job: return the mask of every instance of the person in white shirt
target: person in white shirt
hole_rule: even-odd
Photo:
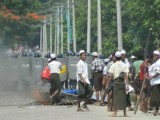
[[[84,101],[83,108],[87,109],[88,110],[89,110],[87,106],[87,104],[89,100],[89,99],[92,95],[93,94],[92,87],[89,80],[88,75],[88,66],[86,62],[85,63],[86,55],[86,54],[84,50],[80,50],[79,55],[80,55],[80,59],[77,64],[76,66],[77,72],[76,70],[76,75],[79,89],[78,90],[78,106],[77,111],[85,111],[81,108],[80,104],[83,99]]]
[[[56,55],[54,54],[52,54],[50,55],[51,61],[48,65],[48,66],[50,70],[50,81],[51,85],[50,94],[51,101],[56,103],[57,102],[56,100],[56,96],[58,96],[58,94],[59,94],[61,90],[60,75],[60,71],[62,68],[62,64],[58,61],[56,59]],[[52,102],[51,104],[53,104]]]
[[[155,110],[154,115],[159,115],[160,113],[159,114],[160,100],[160,94],[159,96],[160,90],[160,52],[157,50],[156,49],[153,53],[153,58],[154,62],[149,68],[149,74],[150,78],[149,76],[151,87],[152,85],[152,88],[150,96],[150,105],[151,107],[155,107]]]

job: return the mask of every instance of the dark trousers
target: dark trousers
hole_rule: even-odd
[[[76,89],[77,85],[77,80],[75,79],[70,79],[69,83],[70,89]]]
[[[83,82],[79,81],[78,84],[79,89],[78,90],[78,99],[83,99],[87,98],[87,99],[91,98],[91,97],[93,93],[93,92],[92,88],[90,84],[85,85]]]
[[[61,90],[61,86],[59,74],[53,73],[50,75],[50,81],[51,85],[50,94],[52,94],[57,90],[61,91],[59,90]]]
[[[61,88],[64,89],[68,89],[68,79],[64,81],[61,81]],[[65,87],[64,88],[64,86],[65,86]]]
[[[94,79],[92,78],[91,77],[90,82],[93,89],[94,83]]]
[[[131,98],[129,93],[127,94],[126,95],[126,103],[127,107],[131,106]]]
[[[160,93],[159,95],[160,91],[160,84],[152,86],[150,98],[150,106],[158,108],[160,107]]]

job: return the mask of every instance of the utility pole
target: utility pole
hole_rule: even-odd
[[[60,16],[59,17],[60,13],[59,7],[58,6],[57,19],[57,56],[59,54],[60,48],[60,33],[59,26],[60,20],[59,22],[60,18],[59,20]]]
[[[45,46],[45,53],[44,51],[45,54],[43,55],[46,55],[48,50],[47,51],[48,46],[47,48],[48,43],[47,45],[48,41],[47,40],[47,17],[45,20],[44,32],[44,36],[45,40],[44,38]]]
[[[91,39],[90,41],[91,35],[91,0],[88,0],[88,10],[87,23],[87,53],[90,53],[90,47]]]
[[[50,15],[50,53],[52,53],[52,15]]]
[[[122,35],[122,28],[121,15],[121,4],[120,6],[121,1],[120,0],[116,0],[117,12],[117,26],[118,40],[118,50],[122,50],[123,48]]]
[[[67,10],[68,16],[67,14],[68,18],[67,29],[68,33],[67,42],[68,40],[67,47],[68,52],[70,49],[70,0],[67,0],[67,7],[68,5]]]
[[[102,53],[102,35],[101,31],[102,33],[101,28],[101,0],[97,0],[97,14],[98,20],[97,21],[98,29],[97,33],[98,31],[98,42],[97,40],[98,44],[98,52],[101,53]]]
[[[42,40],[43,38],[42,44],[43,42],[42,46],[43,44],[42,48],[42,52],[43,50],[42,55],[43,58],[45,54],[45,52],[44,54],[45,48],[45,41],[44,43],[45,39],[44,29],[45,23],[45,21],[46,17],[43,21],[43,23],[42,29],[43,29],[42,31],[43,33],[42,32],[43,36]]]
[[[73,21],[72,25],[73,23],[72,27],[73,25],[73,50],[76,54],[77,50],[76,52],[76,36],[75,23],[75,0],[72,0],[72,14],[73,18],[72,23]]]
[[[43,49],[43,47],[42,49],[43,43],[42,44],[43,40],[43,25],[41,25],[40,28],[40,48],[41,54]],[[42,23],[44,22],[42,21],[41,21]]]
[[[57,54],[57,12],[55,18],[56,19],[55,22],[55,34],[54,47],[54,53]]]
[[[61,54],[63,54],[64,53],[63,48],[63,5],[61,5]]]
[[[44,25],[43,23],[43,52],[42,56],[44,57],[46,55],[47,51],[47,40],[46,29],[47,25],[46,27],[47,22],[46,21],[46,17],[43,21]]]

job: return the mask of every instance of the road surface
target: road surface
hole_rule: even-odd
[[[89,109],[91,110],[84,112],[78,112],[76,111],[77,107],[76,105],[64,106],[55,106],[47,105],[49,106],[39,105],[35,105],[31,104],[34,100],[33,98],[26,96],[26,95],[19,92],[20,93],[15,94],[9,93],[0,93],[0,120],[160,120],[160,116],[153,116],[153,114],[149,113],[142,113],[141,111],[137,111],[137,113],[135,116],[133,111],[127,111],[127,112],[130,117],[122,117],[123,113],[123,111],[118,111],[118,113],[119,117],[111,117],[112,112],[107,112],[107,106],[103,106],[89,105]]]

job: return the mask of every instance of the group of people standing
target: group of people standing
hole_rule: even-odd
[[[159,97],[158,93],[160,90],[160,52],[156,50],[156,51],[153,52],[153,59],[149,58],[145,58],[144,62],[142,57],[137,59],[134,55],[130,58],[133,60],[131,64],[126,57],[126,51],[124,50],[118,51],[114,53],[110,56],[110,59],[105,59],[103,62],[102,60],[98,58],[98,56],[97,52],[92,52],[93,60],[91,64],[91,68],[94,82],[94,89],[91,86],[88,77],[88,70],[86,61],[85,63],[86,55],[86,54],[84,50],[79,51],[80,59],[76,66],[77,68],[77,79],[79,87],[78,102],[78,107],[77,111],[83,111],[83,110],[80,105],[81,100],[85,100],[83,107],[88,109],[87,104],[88,99],[92,96],[93,90],[96,92],[96,104],[100,104],[100,105],[104,104],[104,98],[106,93],[107,95],[108,109],[112,111],[113,111],[112,117],[116,117],[117,115],[117,110],[124,110],[124,116],[128,116],[126,112],[126,108],[128,107],[128,110],[135,110],[136,105],[138,100],[140,101],[140,105],[139,109],[143,111],[143,112],[147,112],[149,106],[151,107],[155,107],[155,114],[159,114],[160,97]],[[130,94],[130,88],[134,88],[134,94],[132,98],[134,98],[134,108],[132,108],[131,99],[132,94]],[[107,92],[102,92],[103,90]],[[100,95],[101,99],[99,97]]]
[[[80,49],[79,54],[80,59],[76,65],[76,74],[78,86],[78,106],[77,111],[84,111],[84,109],[89,110],[87,104],[93,93],[94,90],[96,94],[96,105],[103,105],[104,103],[105,96],[107,96],[108,110],[113,112],[112,116],[117,118],[117,110],[124,110],[124,117],[128,116],[126,110],[127,106],[129,110],[134,110],[138,100],[140,101],[139,109],[143,111],[143,112],[147,112],[149,106],[151,107],[155,107],[155,115],[159,114],[160,100],[160,94],[159,96],[160,88],[160,53],[157,49],[153,53],[153,59],[147,57],[143,62],[143,58],[139,56],[138,57],[132,56],[131,58],[132,62],[130,63],[126,57],[126,51],[124,50],[119,51],[115,52],[108,58],[103,61],[98,56],[97,52],[92,53],[93,60],[91,64],[91,68],[88,68],[88,64],[85,62],[86,58],[86,52]],[[50,99],[55,98],[60,92],[61,88],[60,79],[60,71],[62,68],[62,64],[56,60],[56,54],[50,54],[50,60],[48,64],[48,68],[50,72],[50,76],[49,79],[51,84],[50,95]],[[94,89],[92,86],[89,79],[88,74],[88,69],[91,69],[94,83]],[[130,96],[130,87],[135,89],[134,96],[132,93]],[[131,95],[134,100],[134,108],[132,108],[131,99]],[[84,101],[83,105],[80,104]]]
[[[150,108],[150,110],[155,109],[154,114],[155,115],[159,114],[159,110],[160,100],[159,93],[158,93],[160,90],[160,74],[159,76],[160,70],[159,72],[160,68],[159,62],[160,58],[160,53],[158,50],[154,50],[156,51],[153,51],[153,55],[152,57],[148,57],[143,60],[142,56],[137,56],[137,58],[132,56],[133,63],[131,69],[131,74],[133,82],[130,84],[134,87],[135,93],[134,97],[134,101],[135,103],[137,98],[138,99],[140,104],[139,108],[142,112],[146,113]]]
[[[127,74],[129,71],[129,70],[126,65],[122,62],[121,57],[121,52],[117,51],[112,57],[111,61],[107,59],[105,59],[105,65],[104,62],[100,59],[98,57],[98,53],[96,52],[92,52],[93,60],[91,64],[91,68],[94,82],[94,89],[96,93],[96,104],[103,104],[104,102],[104,97],[102,91],[103,85],[107,91],[108,89],[110,94],[108,98],[111,98],[111,91],[113,94],[113,103],[114,111],[113,116],[117,116],[117,109],[121,109],[124,110],[124,116],[127,116],[125,108],[126,108],[126,89],[128,89],[128,79]],[[91,97],[93,92],[93,90],[91,87],[88,77],[88,72],[87,63],[85,62],[86,56],[86,54],[84,50],[81,50],[79,54],[80,54],[80,59],[76,66],[77,68],[77,78],[79,87],[78,102],[78,107],[77,111],[84,111],[82,110],[80,105],[81,99],[87,99],[84,101],[87,101],[88,97]],[[87,102],[85,102],[85,107],[83,108],[88,108],[87,106]],[[119,75],[120,73],[124,73],[123,74],[120,78]],[[101,98],[99,100],[99,94]],[[112,84],[113,82],[114,80],[114,85]]]

